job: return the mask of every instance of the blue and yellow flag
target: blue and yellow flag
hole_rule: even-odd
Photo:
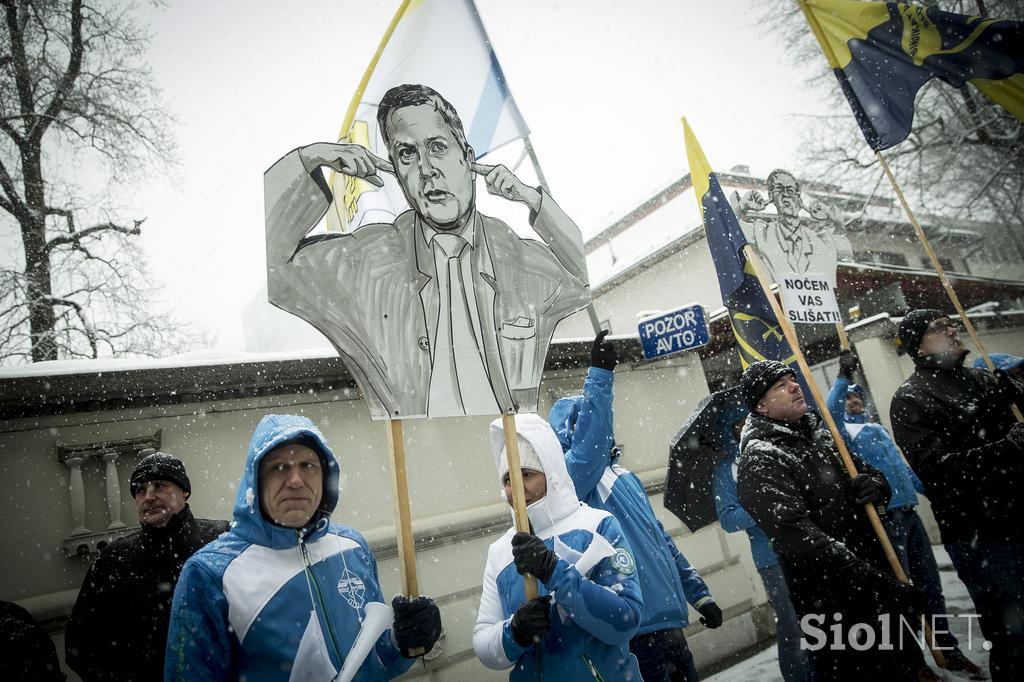
[[[683,118],[684,134],[692,182],[700,210],[707,240],[718,278],[723,303],[729,310],[730,320],[743,367],[760,360],[777,360],[793,367],[798,377],[802,377],[794,354],[784,336],[778,321],[754,272],[743,252],[747,240],[737,219],[688,122]],[[804,390],[805,399],[811,403],[810,391]]]
[[[836,76],[869,145],[876,151],[890,148],[906,138],[912,126],[915,97],[922,86],[932,78],[938,78],[955,87],[962,88],[969,82],[1024,122],[1024,22],[965,16],[918,5],[850,0],[800,0],[801,7]]]
[[[701,213],[708,244],[718,277],[723,304],[730,309],[766,319],[774,319],[774,314],[762,288],[743,252],[743,248],[748,242],[730,205],[727,200],[716,175],[712,170],[687,121],[683,118],[684,133],[692,183]]]

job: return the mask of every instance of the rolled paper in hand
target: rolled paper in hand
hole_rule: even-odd
[[[351,682],[364,661],[374,646],[379,637],[393,625],[394,619],[393,609],[388,605],[378,602],[370,602],[365,605],[363,622],[359,632],[346,658],[344,665],[334,682]]]

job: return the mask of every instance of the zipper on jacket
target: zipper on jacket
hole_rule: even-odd
[[[314,600],[314,611],[323,614],[323,618],[327,626],[327,638],[330,643],[339,662],[343,667],[346,657],[341,654],[328,608],[319,582],[312,569],[307,547],[301,535],[301,531],[297,531],[300,551],[304,565],[304,571],[315,595]]]
[[[582,653],[581,656],[593,677],[597,682],[605,682],[605,680],[598,670],[594,663],[586,653]]]

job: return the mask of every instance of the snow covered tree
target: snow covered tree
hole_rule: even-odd
[[[154,356],[176,351],[192,334],[153,308],[154,284],[145,274],[145,262],[138,240],[144,219],[121,219],[116,199],[151,162],[170,164],[174,156],[168,116],[160,105],[158,94],[142,58],[150,37],[133,15],[133,7],[107,1],[63,0],[0,0],[4,20],[0,35],[0,234],[4,248],[0,255],[0,362],[42,361],[67,358],[130,355]]]
[[[958,90],[934,78],[918,94],[913,128],[907,140],[883,153],[917,211],[947,216],[954,222],[960,218],[1001,223],[1004,236],[987,247],[1006,249],[999,255],[1024,260],[1024,124],[971,86]],[[829,114],[814,117],[805,128],[803,153],[811,175],[850,189],[890,193],[878,163],[859,129],[822,52],[797,4],[791,0],[770,0],[762,18],[786,43],[795,63],[817,65],[808,84],[830,103]],[[1024,5],[1018,0],[935,0],[923,2],[949,12],[1024,21]]]

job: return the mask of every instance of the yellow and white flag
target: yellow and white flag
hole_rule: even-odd
[[[478,159],[507,143],[526,136],[529,132],[512,98],[475,6],[473,0],[404,0],[392,21],[351,103],[338,140],[363,145],[379,157],[387,158],[387,151],[378,129],[376,116],[379,101],[390,88],[404,83],[426,85],[438,92],[456,108],[463,123],[468,141]],[[327,217],[327,231],[350,231],[368,223],[390,222],[408,206],[395,178],[387,173],[381,175],[385,187],[378,188],[363,180],[338,174],[332,175],[330,183],[334,199]]]

